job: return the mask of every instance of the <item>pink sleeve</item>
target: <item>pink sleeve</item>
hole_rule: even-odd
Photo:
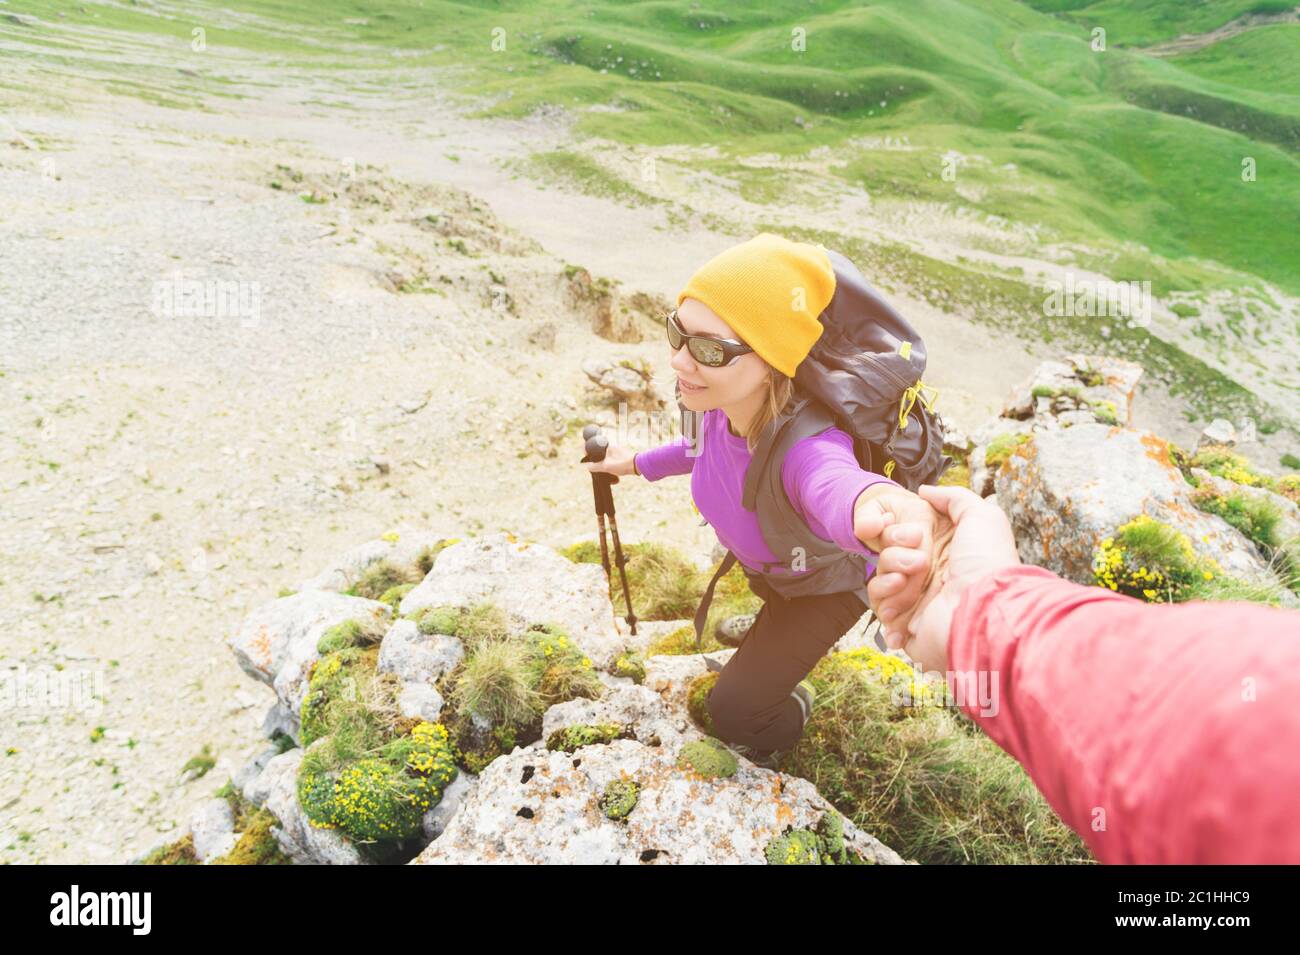
[[[840,428],[831,429],[802,439],[793,446],[783,462],[782,477],[787,496],[814,533],[837,544],[844,549],[872,558],[873,570],[875,554],[864,546],[854,533],[853,513],[857,498],[868,486],[880,483],[896,483],[880,475],[863,470],[854,456],[851,437]]]
[[[672,475],[691,473],[697,456],[687,455],[687,437],[681,436],[670,443],[645,451],[639,452],[633,457],[637,470],[646,480],[653,481]]]
[[[1101,588],[1072,584],[1037,566],[1014,566],[987,575],[964,592],[953,617],[949,655],[955,689],[973,689],[961,706],[1001,747],[1018,760],[1063,820],[1077,831],[1101,862],[1159,864],[1300,863],[1300,620],[1300,613],[1236,601],[1153,606]],[[973,694],[981,677],[990,693]]]

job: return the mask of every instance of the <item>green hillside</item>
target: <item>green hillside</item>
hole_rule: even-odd
[[[758,152],[798,158],[823,145],[845,160],[824,172],[881,200],[930,200],[952,211],[1032,225],[1046,243],[1075,245],[1078,264],[1118,280],[1151,279],[1155,294],[1253,287],[1261,279],[1300,295],[1300,95],[1300,25],[1270,22],[1191,52],[1157,57],[1139,47],[1220,27],[1245,13],[1274,13],[1291,6],[1255,0],[1101,0],[880,0],[768,0],[744,5],[696,0],[458,3],[423,0],[246,0],[140,5],[13,0],[6,9],[60,23],[142,32],[187,45],[193,25],[205,24],[209,47],[273,53],[275,62],[290,68],[327,68],[332,82],[373,88],[376,71],[440,66],[439,81],[488,98],[487,114],[521,116],[549,103],[575,109],[578,132],[635,145],[713,145],[719,151],[694,166],[732,179],[746,198],[763,198],[786,186],[782,174],[740,161]],[[46,41],[51,70],[59,64],[58,30],[0,22],[0,42],[21,35]],[[907,150],[855,148],[863,138],[907,137]],[[158,98],[140,67],[118,89]],[[945,155],[963,155],[959,190],[941,174]],[[203,62],[209,92],[224,78],[220,55]],[[1092,49],[1092,29],[1106,29],[1106,50]],[[1296,328],[1278,328],[1282,340],[1294,340]],[[1254,181],[1243,181],[1244,164],[1255,169]],[[1272,347],[1268,336],[1251,347]]]

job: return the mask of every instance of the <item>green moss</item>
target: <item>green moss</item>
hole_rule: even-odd
[[[713,734],[714,728],[708,704],[708,696],[717,681],[718,675],[715,671],[696,676],[688,685],[686,695],[688,712],[692,718],[706,733]]]
[[[764,854],[769,865],[815,865],[820,863],[819,840],[814,832],[800,829],[790,831],[771,840],[765,848]]]
[[[512,631],[509,618],[505,611],[494,603],[485,601],[462,607],[443,605],[426,608],[413,615],[422,633],[451,635],[460,639],[467,653],[471,653],[482,643],[508,639]]]
[[[403,598],[408,593],[417,585],[413,583],[407,583],[394,586],[385,591],[378,599],[382,602],[388,604],[396,614]]]
[[[985,452],[985,461],[987,468],[996,469],[1006,462],[1014,451],[1032,438],[1030,434],[1004,434],[996,437],[989,442]]]
[[[145,865],[195,865],[200,864],[194,849],[192,834],[187,833],[183,838],[152,850],[139,864]]]
[[[612,819],[622,819],[627,817],[636,806],[639,795],[639,786],[633,779],[614,779],[606,784],[600,800],[601,809],[605,816]]]
[[[1300,470],[1300,457],[1290,453],[1286,453],[1281,456],[1280,461],[1281,466],[1294,470]]]
[[[638,685],[643,683],[646,675],[645,667],[639,652],[634,650],[627,650],[614,661],[613,672],[615,676],[631,678]]]
[[[677,761],[678,767],[708,778],[730,777],[738,770],[738,762],[735,755],[720,741],[712,737],[704,739],[687,743],[682,748]]]
[[[1040,384],[1033,387],[1031,394],[1033,398],[1044,397],[1055,397],[1058,393],[1057,389],[1047,385]]]
[[[360,648],[380,643],[387,629],[388,621],[383,618],[358,617],[347,620],[333,626],[326,630],[318,641],[317,652],[323,655],[347,648]]]
[[[210,861],[215,865],[292,865],[292,860],[284,854],[272,832],[272,826],[278,824],[278,820],[269,810],[261,809],[254,814],[242,825],[239,839],[228,853]]]
[[[828,812],[819,820],[815,829],[790,829],[770,841],[764,851],[767,863],[773,865],[783,865],[820,864],[825,865],[874,864],[850,849],[844,839],[843,821],[838,813]]]
[[[617,723],[592,724],[572,724],[552,732],[545,743],[549,751],[562,751],[570,753],[583,746],[592,745],[602,745],[621,738],[635,738],[630,728]]]
[[[1117,407],[1114,401],[1108,400],[1094,400],[1089,404],[1098,422],[1109,425],[1116,425],[1120,424]]]

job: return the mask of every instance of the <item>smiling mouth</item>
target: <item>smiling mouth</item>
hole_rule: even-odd
[[[680,385],[683,391],[696,391],[703,390],[707,386],[693,384],[680,379],[678,379]]]

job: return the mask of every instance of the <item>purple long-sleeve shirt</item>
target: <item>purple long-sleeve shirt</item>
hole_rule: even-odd
[[[686,437],[635,455],[635,467],[644,478],[654,482],[670,475],[692,473],[691,489],[696,508],[713,527],[720,542],[753,571],[777,559],[764,541],[756,514],[743,507],[744,482],[751,457],[745,438],[732,433],[725,412],[714,408],[704,414],[700,428],[699,455],[688,455]],[[897,484],[885,477],[863,470],[854,456],[851,437],[835,427],[802,439],[793,446],[783,462],[782,481],[789,500],[814,533],[868,559],[866,578],[874,572],[877,555],[855,537],[853,514],[857,498],[867,487],[879,483]]]

